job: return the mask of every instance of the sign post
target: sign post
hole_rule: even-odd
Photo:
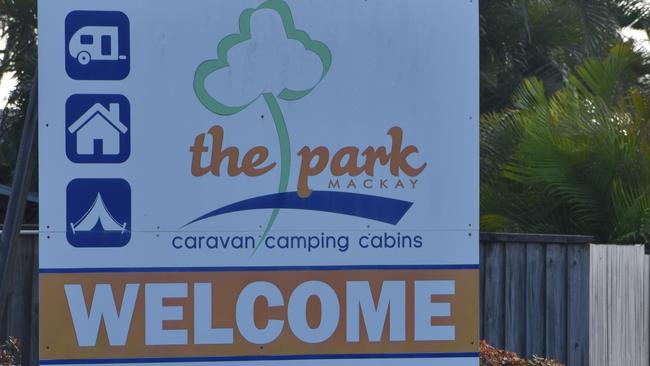
[[[333,365],[478,365],[478,215],[479,173],[478,100],[478,6],[476,1],[250,0],[110,0],[100,1],[39,1],[40,147],[40,364],[116,364]]]

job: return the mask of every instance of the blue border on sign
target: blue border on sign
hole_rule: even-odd
[[[108,364],[131,363],[147,363],[210,362],[243,361],[278,361],[301,360],[316,360],[331,359],[335,360],[348,359],[411,359],[442,358],[475,358],[479,357],[479,352],[458,352],[456,353],[422,353],[400,354],[335,354],[313,355],[261,356],[208,357],[190,357],[168,358],[146,358],[104,359],[87,359],[65,360],[40,360],[40,365],[62,365],[85,364]]]
[[[155,267],[133,268],[61,268],[57,269],[49,268],[45,268],[39,269],[39,273],[46,274],[63,274],[86,273],[146,273],[169,272],[263,272],[298,271],[329,271],[370,270],[479,270],[479,264],[450,264],[446,265],[343,265],[321,266],[273,266],[229,267]]]

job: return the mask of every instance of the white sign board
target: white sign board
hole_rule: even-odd
[[[476,365],[478,361],[478,3],[470,0],[185,0],[43,0],[39,1],[40,152],[40,364],[117,364],[332,365]]]

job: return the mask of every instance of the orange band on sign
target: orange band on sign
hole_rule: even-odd
[[[323,270],[106,273],[42,273],[40,278],[41,320],[40,354],[42,360],[129,359],[179,357],[235,357],[298,355],[361,355],[386,354],[475,353],[478,347],[478,269]]]

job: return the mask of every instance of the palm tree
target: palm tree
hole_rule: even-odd
[[[576,66],[588,58],[605,56],[610,48],[621,41],[619,30],[624,27],[632,27],[642,30],[650,29],[650,6],[643,0],[491,0],[480,2],[481,80],[481,111],[486,112],[498,111],[510,105],[513,93],[525,78],[536,77],[544,82],[548,94],[563,86],[567,76]],[[648,74],[648,69],[644,64],[638,75]]]
[[[567,85],[550,96],[543,82],[535,78],[526,80],[516,93],[513,102],[515,109],[484,115],[481,122],[482,145],[481,222],[483,230],[508,230],[546,233],[587,234],[594,235],[598,240],[612,242],[646,242],[650,236],[650,100],[634,83],[636,75],[634,71],[642,61],[629,45],[621,44],[614,47],[608,56],[602,59],[588,59],[567,77]]]

